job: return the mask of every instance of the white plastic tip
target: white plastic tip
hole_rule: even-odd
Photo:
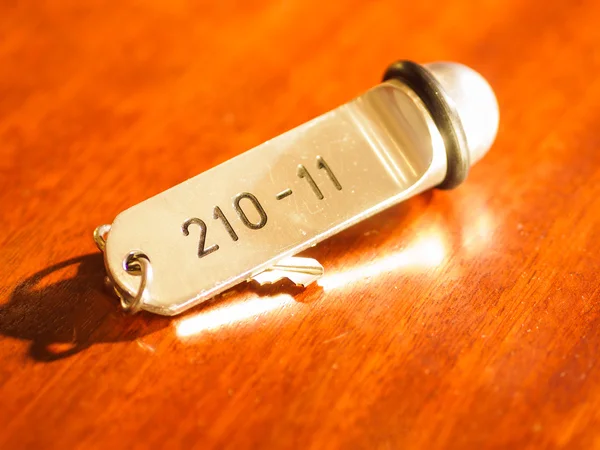
[[[499,107],[494,92],[486,80],[478,73],[472,69],[462,64],[450,62],[433,62],[423,66],[432,73],[454,104],[464,129],[470,154],[471,165],[475,164],[486,154],[493,144],[498,130],[499,120]]]

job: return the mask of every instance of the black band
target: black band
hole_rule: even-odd
[[[383,80],[397,79],[415,91],[431,114],[434,122],[441,134],[445,144],[447,159],[447,170],[445,178],[437,187],[441,189],[453,189],[463,182],[467,175],[470,167],[470,155],[464,130],[456,109],[441,86],[431,73],[422,66],[410,61],[399,61],[389,66],[384,75]]]

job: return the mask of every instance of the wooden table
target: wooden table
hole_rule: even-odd
[[[4,2],[0,9],[0,448],[365,448],[600,448],[600,2],[525,2],[519,0],[426,2],[368,1],[111,2],[49,1]],[[262,290],[244,284],[204,307],[172,319],[146,314],[126,316],[119,312],[116,299],[103,288],[104,264],[90,237],[95,225],[109,222],[122,210],[336,106],[378,83],[387,64],[397,59],[461,61],[481,72],[496,89],[501,109],[501,128],[494,148],[456,191],[430,191],[340,234],[307,253],[326,266],[327,281],[304,291],[284,285]]]

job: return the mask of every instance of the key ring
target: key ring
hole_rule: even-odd
[[[138,291],[134,297],[121,290],[108,276],[107,280],[108,283],[119,297],[122,309],[127,312],[133,314],[139,311],[142,307],[146,298],[150,295],[148,287],[152,282],[153,278],[153,273],[152,266],[148,257],[143,252],[132,252],[123,260],[123,266],[126,271],[132,274],[141,276],[141,281]],[[99,250],[104,252],[106,247],[106,236],[110,231],[112,225],[104,224],[97,227],[94,231],[93,238]]]

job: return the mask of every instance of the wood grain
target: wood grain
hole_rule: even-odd
[[[7,1],[0,8],[0,448],[385,448],[600,448],[600,26],[600,4],[595,0],[530,2],[511,0],[426,2],[221,1]],[[118,212],[344,102],[377,83],[389,62],[403,58],[421,62],[455,59],[482,72],[496,89],[501,109],[501,128],[494,148],[458,190],[428,192],[336,236],[308,252],[325,265],[328,282],[301,292],[284,285],[262,291],[242,285],[210,304],[173,320],[145,314],[129,317],[119,313],[116,300],[103,289],[103,263],[90,238],[95,225],[110,222]]]

